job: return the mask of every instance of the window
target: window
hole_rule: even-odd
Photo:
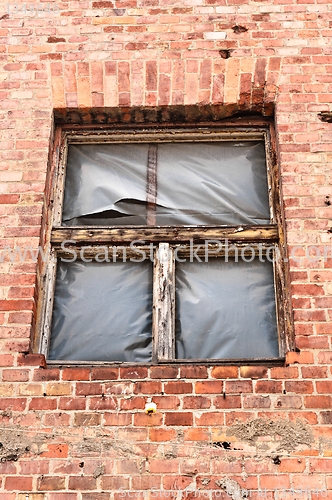
[[[278,177],[272,154],[270,127],[266,126],[227,128],[210,127],[153,129],[63,130],[56,174],[51,237],[51,253],[41,326],[40,349],[51,362],[190,362],[194,360],[226,361],[242,360],[276,360],[282,358],[289,346],[287,304],[282,254],[282,229],[278,198]]]

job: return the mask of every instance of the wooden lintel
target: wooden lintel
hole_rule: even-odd
[[[229,227],[211,226],[207,227],[203,226],[193,227],[147,227],[138,226],[134,228],[119,227],[107,228],[56,228],[52,230],[51,241],[53,245],[69,245],[70,243],[97,244],[108,244],[125,243],[129,244],[133,242],[137,245],[143,245],[152,242],[163,242],[176,243],[178,242],[189,243],[192,239],[193,243],[205,242],[209,240],[214,240],[217,242],[227,240],[234,242],[253,241],[277,241],[278,237],[278,226],[273,224],[262,226],[245,226]]]

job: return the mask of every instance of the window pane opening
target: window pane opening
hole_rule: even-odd
[[[270,218],[264,141],[224,142],[196,143],[125,144],[69,145],[63,215],[64,226],[88,225],[176,225],[209,225],[270,224]],[[156,213],[151,217],[152,209]]]
[[[273,277],[273,265],[269,262],[261,262],[257,258],[251,262],[237,261],[231,259],[227,262],[221,258],[215,258],[203,263],[193,262],[177,263],[176,278],[176,359],[230,359],[253,358],[271,358],[279,356],[275,295]]]
[[[58,261],[49,359],[58,360],[148,362],[150,362],[152,355],[152,263],[148,261],[137,263],[126,262],[104,263],[75,261],[70,263]]]

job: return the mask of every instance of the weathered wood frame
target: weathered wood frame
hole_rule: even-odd
[[[279,364],[283,361],[286,351],[294,349],[293,338],[292,317],[290,303],[283,219],[280,200],[280,179],[275,150],[276,146],[273,125],[270,120],[262,120],[253,124],[237,123],[212,124],[177,127],[124,127],[107,126],[90,128],[65,126],[57,129],[54,149],[61,153],[56,155],[54,191],[51,197],[54,202],[49,214],[50,238],[51,248],[49,261],[43,282],[43,302],[37,323],[38,333],[35,340],[35,349],[47,356],[52,314],[57,258],[68,256],[68,250],[78,251],[83,248],[86,256],[93,256],[102,244],[122,260],[124,249],[128,258],[136,255],[130,242],[140,242],[134,248],[145,252],[148,257],[151,253],[151,245],[154,245],[154,254],[172,256],[164,262],[154,258],[153,303],[153,363],[188,362],[252,364],[260,363]],[[148,180],[152,187],[147,193],[148,217],[149,226],[79,227],[69,227],[61,226],[68,143],[120,143],[201,142],[252,140],[264,140],[265,144],[271,221],[270,225],[260,226],[256,225],[231,227],[211,226],[172,226],[164,227],[152,226],[155,222],[153,211],[148,210],[155,204],[156,186],[155,168],[156,152],[153,147],[149,150]],[[188,256],[189,244],[196,246],[208,240],[207,249],[215,257],[224,255],[223,249],[216,251],[217,241],[224,245],[227,240],[240,249],[248,245],[274,246],[275,250],[274,268],[279,346],[280,357],[275,359],[231,360],[183,360],[175,359],[175,252],[180,256]],[[52,364],[79,364],[84,362],[58,361],[51,361]],[[64,241],[68,242],[66,248],[62,247]],[[106,364],[90,362],[87,364]],[[200,249],[197,255],[203,255]]]

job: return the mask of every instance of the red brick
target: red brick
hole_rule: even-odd
[[[192,482],[191,477],[188,475],[177,475],[176,478],[177,489],[181,491],[182,489],[182,491],[186,488],[190,489],[190,485]],[[164,475],[163,478],[163,490],[170,491],[172,491],[174,487],[174,475]],[[189,493],[185,493],[185,494],[187,498],[190,494]]]
[[[240,381],[226,381],[225,386],[225,391],[226,395],[232,393],[252,393],[253,391],[253,386],[252,381],[242,381],[238,380]]]
[[[211,401],[208,397],[198,396],[185,396],[183,399],[183,408],[186,409],[206,409],[210,407],[211,405]]]
[[[299,363],[302,364],[312,364],[314,361],[313,354],[310,352],[306,352],[304,351],[299,353],[297,352],[288,352],[286,355],[286,363],[289,364]]]
[[[212,370],[211,374],[212,378],[224,379],[231,378],[238,378],[238,371],[239,371],[238,367],[234,366],[221,366],[217,367],[217,366],[212,368]]]
[[[210,441],[210,434],[206,429],[198,428],[193,428],[191,429],[185,430],[184,436],[184,440],[187,441]]]
[[[254,366],[242,366],[240,369],[240,375],[242,378],[246,378],[257,379],[266,378],[268,369],[266,367]]]
[[[46,368],[46,363],[45,356],[41,354],[21,354],[23,355],[19,355],[17,362],[19,366],[38,366],[42,368]]]
[[[260,487],[262,488],[266,488],[267,490],[274,489],[274,490],[279,489],[289,489],[290,487],[290,479],[288,475],[276,474],[278,475],[261,475],[260,480]]]
[[[164,385],[164,392],[167,394],[188,394],[192,393],[192,384],[190,383],[179,381],[175,381],[173,382],[169,382]]]
[[[4,369],[2,372],[2,380],[5,381],[9,381],[24,382],[29,380],[29,372],[28,370],[18,369],[7,369],[9,370]]]
[[[55,381],[60,379],[60,370],[57,368],[49,368],[45,370],[43,369],[36,369],[34,370],[33,379],[35,381]]]
[[[302,400],[300,396],[290,396],[286,395],[288,396],[279,396],[275,403],[275,408],[289,408],[300,409],[302,406]]]
[[[167,409],[171,409],[175,410],[176,409],[180,406],[181,402],[179,397],[175,396],[154,396],[152,399],[153,402],[156,403],[157,407],[158,410]]]
[[[102,395],[102,384],[100,383],[87,383],[81,382],[83,383],[76,383],[76,395],[84,396],[89,395]]]
[[[332,401],[331,396],[306,396],[304,399],[304,406],[307,408],[325,408],[323,409],[331,408],[331,405]]]
[[[196,382],[195,385],[195,393],[198,394],[219,394],[223,392],[223,383],[218,381],[203,381],[201,382]]]
[[[60,397],[59,399],[58,408],[61,410],[85,410],[86,408],[86,403],[87,403],[86,399],[82,398],[74,397],[76,398],[70,397]]]
[[[123,490],[129,489],[129,478],[128,478],[121,476],[102,476],[102,489],[105,490],[118,490],[125,489]],[[105,495],[105,500],[109,500],[110,498],[109,493],[104,493],[101,495]],[[96,500],[101,500],[99,496],[101,494],[99,493],[94,494],[97,495]]]
[[[301,369],[302,377],[305,378],[314,378],[312,379],[321,378],[325,378],[328,376],[327,373],[327,367],[313,366],[309,366],[311,367],[302,367]]]
[[[282,382],[263,380],[261,381],[257,381],[255,385],[255,392],[258,393],[281,393],[282,391]]]
[[[121,399],[120,402],[120,409],[123,410],[137,410],[141,409],[141,410],[145,408],[146,401],[146,397],[132,397],[129,399]]]
[[[322,394],[331,394],[332,390],[332,381],[316,381],[316,387],[317,393]]]
[[[177,473],[179,470],[179,460],[177,459],[166,459],[162,460],[151,460],[149,464],[150,473]]]
[[[74,416],[74,426],[84,427],[87,426],[96,426],[100,425],[101,419],[101,415],[96,413],[75,413]]]
[[[118,379],[119,370],[118,368],[104,367],[102,368],[93,368],[91,371],[91,380],[103,380],[105,381],[110,380],[114,380]]]
[[[82,497],[82,500],[109,500],[109,493],[103,493],[97,492],[99,493],[81,493]],[[71,499],[76,500],[76,496],[75,499],[74,498],[74,497],[69,497],[67,498],[69,499],[65,498],[63,500],[71,500]],[[59,500],[62,500],[62,499],[63,498],[59,498]],[[124,487],[125,489],[127,488],[125,487]],[[50,500],[52,500],[51,497]],[[56,500],[58,499],[53,499]]]
[[[43,453],[39,456],[43,457],[48,458],[67,458],[68,456],[68,445],[66,444],[48,444],[47,447],[48,447],[48,451]]]
[[[5,479],[5,484],[4,486],[6,490],[23,491],[32,491],[32,477],[20,476],[7,476]]]
[[[186,426],[191,426],[193,423],[193,417],[192,413],[187,412],[183,412],[173,413],[170,412],[165,414],[165,425]]]
[[[332,411],[321,411],[320,414],[321,422],[324,424],[332,424]]]
[[[92,477],[88,477],[70,476],[69,479],[69,484],[68,489],[71,490],[80,490],[78,491],[87,490],[91,490],[96,489],[96,479]]]
[[[312,382],[308,381],[286,381],[285,384],[285,389],[287,393],[290,392],[309,394],[313,393],[313,386]]]
[[[134,476],[132,479],[132,488],[135,490],[143,490],[160,489],[161,485],[161,476],[155,476],[149,475],[151,476]]]
[[[153,382],[137,382],[135,385],[135,391],[134,389],[135,394],[157,394],[162,392],[162,386],[161,382],[157,382],[155,381]]]
[[[283,472],[291,473],[304,472],[306,465],[305,460],[300,459],[286,458],[282,458],[281,461],[280,465],[278,467],[278,471],[282,473]]]
[[[55,410],[57,407],[57,401],[55,398],[45,397],[33,397],[30,402],[29,405],[29,409],[32,410]]]
[[[163,421],[163,415],[159,413],[149,414],[142,413],[138,413],[134,415],[134,425],[139,427],[140,426],[158,426],[162,425]]]
[[[180,378],[183,379],[204,379],[208,377],[207,370],[208,369],[204,366],[200,366],[196,365],[198,366],[184,366],[180,367]]]
[[[150,427],[149,432],[150,441],[163,442],[175,440],[177,435],[175,430],[173,429],[165,429],[159,428],[157,429],[151,428]]]
[[[327,474],[331,474],[332,470],[332,459],[330,458],[318,458],[320,459],[311,458],[309,461],[309,473],[317,473],[321,472]]]
[[[0,355],[0,366],[13,366],[14,362],[14,360],[13,355],[9,354],[4,354]]]
[[[109,426],[127,426],[132,424],[132,414],[125,413],[105,413],[104,416],[104,425]]]
[[[85,381],[89,380],[90,376],[90,369],[88,368],[64,368],[62,371],[62,380],[66,380],[73,381],[77,380],[80,381]]]
[[[128,367],[124,368],[124,367],[120,368],[120,379],[142,379],[147,378],[148,374],[148,369],[145,367],[139,367],[135,366],[137,367]]]
[[[0,311],[14,311],[31,310],[33,305],[32,301],[28,300],[0,300]],[[34,356],[34,357],[38,356],[39,361],[40,363],[42,359],[42,355],[27,355],[30,356]],[[31,364],[33,363],[28,363],[27,359],[25,363],[21,362],[18,364]],[[26,355],[25,358],[27,357]]]
[[[224,416],[223,412],[206,412],[204,413],[203,413],[199,416],[195,417],[195,424],[198,426],[208,426],[223,425],[224,423]]]
[[[255,414],[254,412],[240,411],[232,411],[234,412],[226,413],[225,415],[226,425],[231,425],[239,421],[240,422],[247,422],[247,421],[255,418]]]
[[[243,407],[246,408],[270,408],[271,404],[271,401],[269,396],[246,395],[243,399]]]
[[[103,396],[105,397],[94,397],[90,398],[89,407],[90,410],[115,410],[117,407],[117,402],[111,397]]]
[[[237,395],[230,395],[225,397],[221,396],[217,397],[213,400],[214,404],[217,409],[226,409],[237,408],[241,408],[241,396]]]
[[[4,397],[0,398],[0,410],[17,411],[21,411],[21,412],[25,409],[27,402],[28,401],[24,398],[7,398]]]
[[[275,368],[271,368],[270,375],[272,379],[294,379],[298,378],[298,368],[296,367],[273,367]]]
[[[131,395],[133,392],[134,387],[134,383],[133,382],[125,381],[120,381],[116,382],[112,382],[106,383],[104,385],[104,394],[107,395],[111,394],[112,395],[123,395],[127,394]]]
[[[152,366],[150,369],[150,378],[155,379],[168,379],[177,378],[179,370],[179,368],[175,366]]]
[[[294,488],[303,490],[304,489],[309,489],[311,490],[317,488],[321,490],[326,489],[324,488],[325,484],[324,476],[320,476],[311,474],[312,475],[294,475],[293,478],[293,486]]]
[[[116,471],[114,471],[118,474],[138,474],[139,472],[139,461],[132,460],[128,459],[129,460],[121,460],[117,461],[116,466]]]

